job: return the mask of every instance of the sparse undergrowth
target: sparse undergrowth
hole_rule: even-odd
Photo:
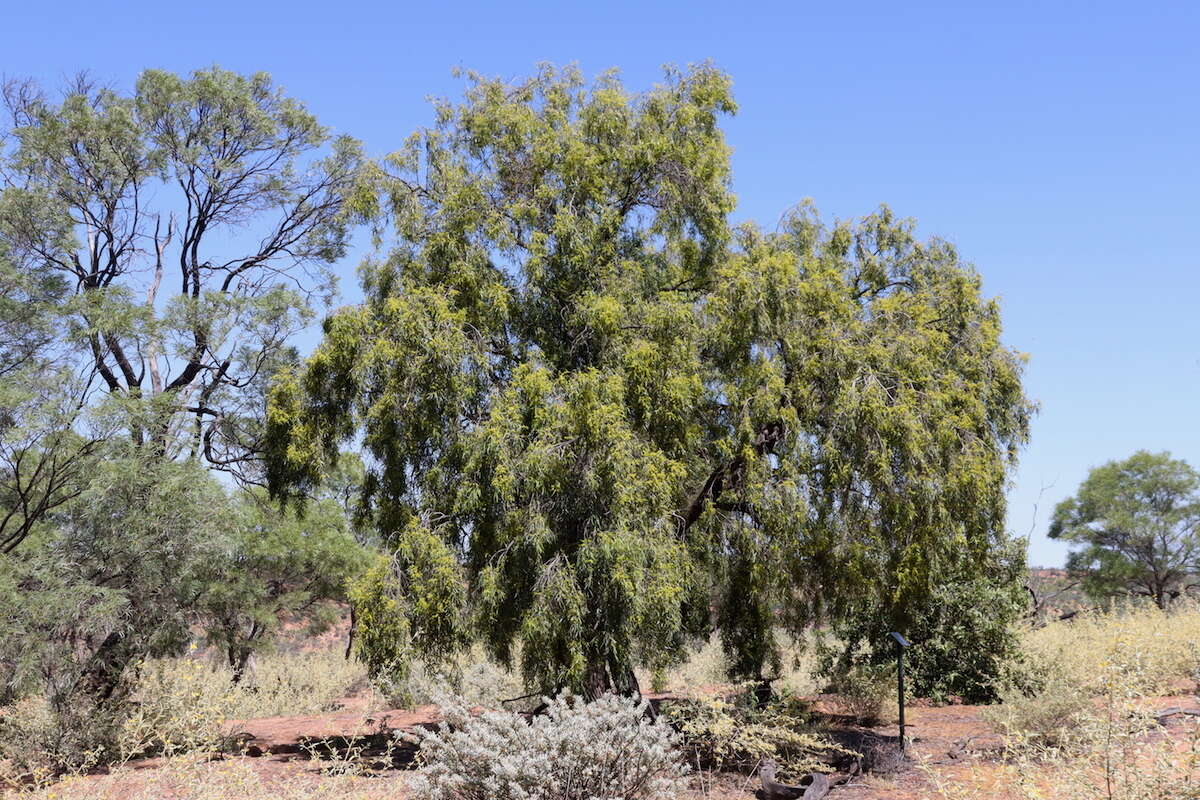
[[[1026,656],[1025,672],[1019,684],[1008,689],[989,717],[1011,743],[1045,749],[1070,749],[1080,738],[1080,732],[1095,713],[1095,698],[1119,695],[1127,699],[1166,692],[1195,680],[1200,662],[1200,607],[1182,604],[1168,614],[1150,605],[1133,605],[1057,623],[1026,632],[1023,645]]]
[[[142,665],[131,702],[120,718],[111,721],[112,731],[104,736],[111,744],[111,752],[86,754],[83,760],[74,757],[68,762],[60,742],[64,733],[43,698],[27,698],[0,711],[0,768],[0,779],[30,781],[35,785],[46,783],[65,771],[81,772],[102,764],[121,764],[144,756],[178,756],[186,753],[219,751],[227,747],[223,723],[228,720],[281,715],[318,714],[337,709],[339,699],[365,685],[365,673],[358,663],[345,661],[337,647],[303,652],[266,654],[259,660],[253,682],[233,683],[231,670],[224,662],[195,653],[180,658],[151,660]],[[91,720],[98,727],[102,720]]]
[[[951,776],[925,768],[942,797],[957,800],[996,797],[996,774],[1003,776],[1005,796],[1029,800],[1098,800],[1111,797],[1172,800],[1200,798],[1200,734],[1195,717],[1174,717],[1170,735],[1153,719],[1151,699],[1196,677],[1200,608],[1181,605],[1169,614],[1138,605],[1090,615],[1024,632],[1024,691],[1012,690],[985,714],[1004,735],[1004,757],[980,762]],[[228,667],[200,655],[149,662],[142,667],[134,707],[121,729],[121,760],[148,753],[167,755],[161,766],[150,771],[117,767],[109,776],[52,780],[53,769],[35,768],[49,741],[44,704],[27,700],[6,708],[3,748],[24,757],[24,774],[43,783],[23,790],[38,800],[193,798],[268,798],[354,800],[410,795],[414,776],[396,773],[367,781],[349,761],[285,776],[262,775],[243,759],[209,764],[190,754],[215,748],[224,719],[327,712],[346,694],[371,690],[360,665],[344,660],[339,647],[307,652],[281,652],[260,658],[252,685],[232,685]],[[422,792],[426,798],[496,796],[497,785],[532,786],[529,781],[564,781],[558,766],[584,772],[603,755],[637,751],[637,758],[617,758],[634,773],[652,776],[644,786],[683,786],[676,768],[685,763],[693,771],[692,791],[704,792],[722,772],[751,773],[762,759],[771,758],[793,780],[805,771],[825,769],[839,749],[808,721],[803,704],[785,698],[759,711],[747,694],[721,699],[699,690],[685,702],[665,705],[664,716],[678,729],[678,736],[637,716],[637,708],[622,701],[584,721],[564,699],[534,727],[505,711],[459,724],[468,738],[427,744]],[[522,691],[517,677],[473,651],[454,663],[452,716],[475,704],[492,707]],[[890,719],[894,675],[874,674],[842,687],[841,708],[853,717]],[[685,664],[654,677],[675,692],[720,684],[723,659],[718,642],[697,650]],[[446,675],[414,665],[403,691],[422,704],[436,697]],[[815,689],[808,660],[777,686],[795,682]],[[608,725],[616,719],[638,722],[636,728]],[[453,781],[459,773],[475,776],[463,787]],[[525,759],[499,756],[500,752],[526,752]],[[534,764],[556,764],[539,775]],[[986,771],[991,784],[974,775]]]
[[[1064,622],[1055,623],[1029,632],[1024,637],[1023,648],[1030,656],[1060,664],[1070,682],[1093,694],[1101,694],[1106,686],[1101,666],[1109,664],[1137,663],[1137,688],[1146,693],[1162,692],[1175,687],[1182,681],[1195,680],[1200,662],[1200,606],[1191,601],[1180,601],[1167,613],[1148,603],[1119,606],[1108,612],[1091,612]]]
[[[360,665],[344,658],[337,647],[320,650],[272,654],[259,658],[253,681],[234,684],[229,667],[203,657],[154,660],[143,668],[136,699],[140,708],[185,712],[196,707],[218,709],[222,719],[266,717],[289,714],[316,714],[337,710],[340,699],[366,685],[365,674]]]
[[[208,761],[188,756],[168,759],[152,770],[123,767],[101,776],[71,775],[49,786],[28,788],[12,794],[25,800],[180,800],[394,800],[408,796],[406,790],[411,776],[399,774],[382,779],[344,775],[338,776],[294,771],[287,774],[270,774],[256,768],[259,763],[243,759]]]
[[[688,652],[682,663],[654,672],[640,671],[638,676],[643,689],[649,688],[654,691],[687,692],[702,688],[723,685],[728,682],[729,661],[718,636],[714,636]],[[784,631],[776,630],[776,638],[781,646],[781,670],[772,685],[777,692],[795,695],[805,695],[817,692],[820,685],[815,676],[817,668],[817,651],[814,641],[807,639],[796,641]]]
[[[777,698],[761,709],[755,705],[753,692],[746,690],[729,697],[696,696],[664,705],[664,714],[682,734],[682,745],[687,761],[698,773],[707,774],[721,771],[752,772],[767,760],[774,761],[784,774],[797,779],[806,773],[829,771],[829,757],[848,752],[820,733],[811,720],[811,714],[803,702],[792,696]]]
[[[1172,734],[1158,723],[1150,696],[1183,687],[1196,678],[1200,611],[1195,605],[1181,605],[1167,613],[1149,605],[1124,607],[1046,626],[1026,633],[1027,683],[1023,691],[1013,688],[987,716],[1004,735],[1005,761],[1001,766],[1009,796],[1026,800],[1113,800],[1193,800],[1200,797],[1200,721],[1187,715],[1170,724],[1183,727]],[[958,800],[987,797],[970,780],[945,781],[929,771],[943,797]]]
[[[830,687],[835,696],[834,704],[839,712],[861,724],[872,725],[890,723],[898,718],[898,702],[896,694],[896,668],[890,664],[877,665],[864,660],[855,662],[836,677]]]

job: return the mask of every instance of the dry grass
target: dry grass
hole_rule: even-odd
[[[365,674],[359,664],[346,661],[335,647],[302,652],[273,654],[261,657],[253,683],[233,684],[231,671],[224,663],[194,649],[185,657],[153,660],[142,665],[130,710],[113,733],[112,753],[103,761],[120,765],[144,756],[174,756],[194,752],[214,752],[226,746],[223,724],[226,720],[281,715],[319,714],[339,708],[339,699],[366,685]],[[64,767],[56,723],[44,698],[28,698],[4,710],[6,729],[14,734],[0,742],[0,786],[15,779],[47,782]],[[99,754],[73,766],[83,769],[100,762]]]
[[[231,670],[223,663],[194,652],[188,657],[150,661],[143,668],[135,697],[136,707],[123,725],[120,738],[122,760],[150,754],[175,755],[188,752],[216,750],[221,745],[222,723],[227,720],[284,715],[318,714],[339,709],[341,699],[367,685],[365,672],[357,662],[345,660],[336,648],[303,652],[271,654],[260,658],[253,682],[233,683]]]
[[[152,769],[119,768],[106,775],[69,777],[48,786],[11,792],[9,796],[30,800],[280,800],[400,800],[407,797],[408,775],[396,774],[385,777],[331,776],[314,769],[298,772],[294,770],[270,770],[268,762],[233,759],[211,762],[185,756],[164,760]]]
[[[432,703],[437,698],[452,694],[471,704],[499,709],[502,701],[526,695],[520,675],[490,660],[481,646],[476,645],[462,653],[447,668],[431,669],[419,661],[412,662],[404,685],[377,688],[378,699],[391,707],[414,708]]]
[[[926,764],[924,770],[938,797],[948,800],[1136,800],[1195,800],[1200,797],[1200,728],[1195,721],[1183,722],[1184,727],[1170,734],[1127,725],[1125,721],[1099,713],[1081,726],[1081,747],[1056,751],[1017,749],[1010,751],[1005,759],[978,759],[954,770]]]
[[[1169,734],[1152,720],[1153,698],[1197,678],[1200,607],[1188,604],[1168,614],[1143,606],[1130,606],[1028,631],[1022,636],[1032,685],[1040,688],[1031,695],[1013,692],[991,712],[992,723],[1006,734],[1003,758],[981,756],[950,767],[926,767],[930,795],[957,800],[1007,797],[1022,800],[1097,800],[1121,797],[1136,800],[1197,800],[1200,796],[1200,720],[1173,718]],[[37,800],[151,800],[265,800],[269,798],[348,800],[409,797],[408,778],[402,774],[368,778],[324,768],[314,761],[284,769],[266,759],[207,762],[187,753],[210,749],[224,719],[284,715],[319,714],[336,708],[341,697],[368,694],[371,708],[387,704],[387,698],[372,691],[359,664],[344,661],[339,647],[325,650],[274,654],[260,659],[253,686],[233,686],[228,669],[202,653],[146,664],[138,691],[138,709],[123,728],[122,751],[129,756],[150,751],[166,755],[152,770],[123,766],[104,776],[72,777],[41,787],[22,790],[19,795]],[[472,702],[494,706],[501,699],[523,693],[517,676],[489,662],[477,651],[464,655],[447,676],[415,666],[406,689],[419,703],[449,684]],[[716,638],[697,649],[685,663],[660,675],[639,674],[644,687],[683,692],[725,683],[725,658]],[[810,695],[822,687],[813,679],[813,647],[792,647],[785,661],[786,673],[775,687]]]
[[[642,669],[637,672],[638,680],[643,689],[684,693],[692,690],[727,684],[729,680],[727,673],[728,661],[723,651],[719,637],[715,635],[691,652],[684,663],[657,674]],[[779,631],[779,640],[783,646],[782,671],[773,685],[776,690],[794,695],[809,695],[820,691],[820,682],[815,678],[816,660],[814,641],[795,642],[785,633]]]
[[[1194,679],[1200,659],[1196,646],[1200,635],[1200,608],[1189,603],[1165,613],[1150,605],[1128,606],[1056,623],[1025,633],[1023,647],[1027,660],[1025,686],[1005,692],[1002,704],[988,716],[1014,745],[1051,749],[1080,748],[1081,734],[1095,715],[1095,698],[1120,696],[1130,702],[1135,698],[1172,691]]]
[[[1014,691],[989,716],[1005,736],[1005,757],[1000,761],[981,762],[952,777],[927,767],[926,771],[942,798],[960,800],[1005,797],[1033,800],[1193,800],[1200,797],[1200,721],[1190,717],[1172,722],[1173,729],[1164,729],[1155,721],[1153,696],[1188,686],[1197,677],[1200,607],[1183,604],[1168,613],[1147,606],[1128,606],[1029,631],[1023,641],[1039,691],[1029,696]]]
[[[1200,605],[1181,602],[1167,614],[1150,604],[1138,604],[1119,607],[1107,612],[1093,612],[1065,622],[1057,622],[1026,633],[1022,647],[1036,664],[1053,664],[1060,668],[1069,682],[1092,694],[1104,692],[1103,668],[1112,665],[1136,669],[1139,690],[1148,693],[1167,691],[1184,680],[1194,679],[1200,659]]]

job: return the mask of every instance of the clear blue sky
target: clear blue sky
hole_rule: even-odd
[[[1030,555],[1033,563],[1060,564],[1066,549],[1043,536],[1050,508],[1077,486],[1089,467],[1143,448],[1168,449],[1200,466],[1200,441],[1195,420],[1200,374],[1199,258],[1200,188],[1200,3],[974,2],[602,3],[534,3],[260,2],[24,2],[7,3],[0,43],[0,72],[54,83],[81,69],[126,88],[146,66],[186,71],[215,63],[241,71],[267,70],[329,125],[363,139],[375,153],[389,150],[430,117],[426,96],[458,94],[454,65],[517,78],[539,61],[578,62],[589,74],[617,65],[631,88],[646,86],[658,78],[661,64],[712,60],[732,74],[741,111],[726,127],[733,154],[739,217],[772,223],[787,206],[811,196],[826,214],[843,218],[868,212],[882,201],[920,222],[922,232],[951,238],[984,275],[987,292],[1002,298],[1009,344],[1031,355],[1026,389],[1043,405],[1010,496],[1010,529],[1026,534],[1042,494]],[[343,265],[345,295],[355,297],[353,263]]]

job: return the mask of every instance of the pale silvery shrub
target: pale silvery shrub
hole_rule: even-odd
[[[445,722],[436,730],[421,733],[421,766],[416,785],[418,796],[431,800],[667,800],[683,790],[686,771],[677,749],[676,734],[664,723],[646,718],[647,704],[610,695],[587,704],[562,695],[548,701],[547,713],[528,719],[514,712],[488,711],[473,715],[460,700],[443,704]]]

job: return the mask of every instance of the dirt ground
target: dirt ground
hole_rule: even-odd
[[[230,721],[229,732],[237,734],[245,755],[226,756],[204,764],[204,769],[238,775],[237,782],[256,783],[254,797],[278,796],[282,800],[297,796],[344,797],[339,788],[353,779],[353,797],[398,800],[411,797],[411,771],[397,767],[382,754],[394,731],[436,724],[437,712],[431,705],[411,711],[364,712],[360,701],[349,697],[343,709],[331,714]],[[879,758],[873,770],[837,784],[828,796],[837,800],[921,800],[944,797],[937,785],[954,784],[974,798],[1009,798],[1012,767],[1001,758],[1001,739],[983,718],[984,706],[953,705],[938,707],[920,706],[908,708],[908,759]],[[130,764],[118,774],[87,778],[97,783],[95,797],[110,800],[127,796],[144,796],[147,788],[154,787],[153,795],[164,800],[186,795],[187,773],[154,759]],[[753,797],[759,786],[757,777],[725,774],[710,778],[697,776],[687,799],[740,800]],[[831,731],[845,743],[870,751],[873,745],[890,754],[899,734],[895,725],[866,729],[831,721]],[[351,747],[359,768],[365,765],[368,778],[345,776],[348,761],[313,759],[330,742],[340,753]],[[1155,708],[1196,705],[1190,693],[1150,699]],[[1183,736],[1183,720],[1169,722],[1154,736]]]

